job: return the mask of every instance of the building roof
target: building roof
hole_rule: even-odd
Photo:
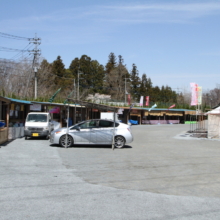
[[[196,110],[184,109],[178,109],[172,108],[174,109],[160,108],[154,108],[149,112],[156,111],[160,111],[175,112],[185,112],[187,115],[187,113],[191,114],[195,114],[196,112]],[[134,107],[132,107],[131,110],[142,110],[149,111],[150,108]],[[118,108],[130,109],[130,107],[120,107]]]
[[[33,104],[29,101],[16,99],[6,97],[2,97],[10,101],[11,102],[21,103],[24,104]]]
[[[97,109],[105,111],[111,111],[116,112],[119,108],[120,107],[115,107],[106,105],[98,104],[84,101],[72,99],[68,99],[69,102],[73,102],[85,107],[90,108]]]
[[[220,113],[220,107],[218,107],[212,110],[207,112],[206,115],[217,114],[219,115]]]

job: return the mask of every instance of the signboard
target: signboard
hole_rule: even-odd
[[[30,110],[35,111],[41,111],[41,104],[32,104],[34,105],[30,105]]]
[[[120,108],[120,110],[119,108],[117,114],[123,114],[124,109]]]

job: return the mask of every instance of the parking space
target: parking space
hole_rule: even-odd
[[[65,165],[75,169],[75,174],[84,180],[90,183],[119,188],[124,189],[132,189],[156,193],[187,196],[210,197],[220,197],[220,189],[219,185],[220,177],[220,154],[219,141],[197,138],[192,138],[186,133],[189,129],[189,125],[157,125],[151,126],[149,125],[143,126],[132,126],[132,131],[135,138],[134,142],[122,149],[117,149],[113,151],[105,147],[77,147],[66,150],[58,149]]]
[[[220,213],[220,198],[219,180],[220,164],[219,141],[193,138],[183,134],[189,129],[188,125],[164,125],[146,126],[131,126],[135,138],[134,142],[121,149],[112,150],[110,146],[79,146],[68,148],[63,148],[57,145],[51,145],[49,141],[44,139],[17,139],[0,148],[0,168],[1,212],[0,219],[89,219],[155,219],[159,220],[166,219],[219,219]]]

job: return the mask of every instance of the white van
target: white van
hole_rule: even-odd
[[[30,112],[32,113],[28,113],[25,123],[25,127],[24,132],[25,139],[27,139],[27,137],[46,137],[46,139],[49,139],[50,134],[53,129],[53,125],[51,122],[51,118],[49,113],[43,112]]]

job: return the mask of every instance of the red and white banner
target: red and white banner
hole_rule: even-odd
[[[195,83],[190,83],[191,89],[191,106],[194,106],[198,104],[198,85]]]
[[[149,106],[149,96],[146,96],[146,106]]]
[[[130,98],[130,94],[129,93],[127,97],[128,105],[130,105],[130,100],[131,102]]]
[[[168,108],[168,110],[175,107],[175,104],[172,105]]]

